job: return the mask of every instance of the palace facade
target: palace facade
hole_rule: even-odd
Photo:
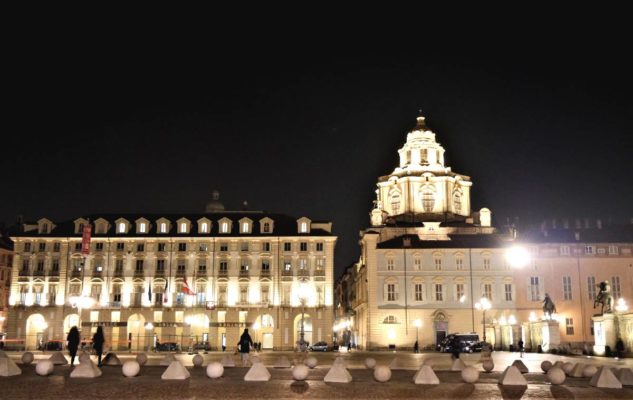
[[[255,211],[225,212],[216,195],[204,214],[185,214],[89,215],[69,221],[56,222],[43,218],[11,235],[15,248],[7,324],[8,339],[23,340],[26,348],[33,349],[46,340],[63,340],[72,325],[79,326],[85,339],[101,324],[112,348],[136,350],[153,347],[156,343],[177,342],[184,349],[200,346],[234,349],[244,328],[249,328],[254,341],[269,349],[292,349],[300,339],[302,322],[305,342],[332,341],[332,317],[333,257],[336,238],[331,232],[332,223]],[[88,224],[92,229],[89,251],[82,252],[82,233]]]

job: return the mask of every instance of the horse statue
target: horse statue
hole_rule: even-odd
[[[551,299],[548,293],[545,293],[545,296],[543,302],[543,312],[545,316],[547,316],[551,317],[552,315],[553,314],[557,312],[556,309],[555,305]]]
[[[612,313],[613,302],[613,298],[611,294],[610,287],[608,281],[604,281],[595,286],[599,287],[599,292],[595,299],[594,304],[595,309],[599,303],[601,306],[601,314],[608,313]]]

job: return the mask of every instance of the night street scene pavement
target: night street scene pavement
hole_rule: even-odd
[[[567,362],[615,368],[633,367],[633,360],[582,356],[571,357],[532,353],[525,353],[523,359],[515,352],[493,352],[494,371],[487,373],[483,371],[480,354],[462,354],[461,358],[467,366],[473,366],[480,372],[479,379],[473,384],[464,382],[459,371],[451,371],[451,355],[442,353],[374,352],[351,351],[347,352],[303,353],[283,352],[260,352],[257,356],[271,374],[270,380],[263,382],[243,381],[250,367],[242,367],[239,356],[231,353],[211,352],[203,355],[203,366],[195,367],[192,362],[193,354],[173,354],[190,371],[191,377],[184,380],[162,380],[161,376],[168,367],[159,365],[167,353],[149,353],[147,363],[136,377],[128,378],[123,375],[121,366],[102,365],[103,376],[93,378],[69,378],[72,368],[68,365],[56,365],[52,374],[45,377],[35,374],[36,362],[49,358],[51,353],[35,353],[35,361],[29,365],[21,364],[21,352],[9,352],[5,353],[23,370],[21,375],[0,378],[1,397],[7,399],[45,398],[50,399],[132,399],[136,398],[175,399],[236,398],[242,399],[267,398],[328,399],[333,398],[356,399],[456,399],[460,398],[485,399],[551,398],[622,399],[633,399],[633,386],[625,386],[621,389],[590,387],[589,378],[567,377],[562,385],[552,385],[541,369],[541,363],[546,360]],[[518,358],[530,369],[525,375],[527,386],[502,386],[497,383],[503,371]],[[275,362],[283,355],[291,362],[299,364],[314,356],[319,364],[309,372],[306,381],[293,380],[292,368],[274,368]],[[339,355],[353,379],[350,383],[330,383],[323,380]],[[205,373],[207,363],[221,360],[228,353],[235,359],[236,367],[226,367],[222,378],[210,379]],[[437,385],[421,385],[413,383],[413,376],[423,363],[430,364],[441,382]],[[392,365],[390,380],[381,384],[374,377],[373,370],[365,367],[366,358],[375,358],[377,367]],[[135,359],[136,354],[117,353],[121,363]]]

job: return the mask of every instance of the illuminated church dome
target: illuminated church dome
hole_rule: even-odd
[[[214,190],[212,194],[212,199],[211,201],[207,203],[205,210],[208,213],[212,213],[221,212],[225,211],[225,208],[222,202],[220,202],[219,197],[220,199],[220,194],[218,190]]]
[[[470,190],[472,183],[469,176],[455,173],[445,165],[444,155],[445,149],[436,140],[436,134],[427,128],[424,116],[418,116],[415,128],[407,134],[406,143],[398,150],[400,163],[389,175],[380,177],[377,185],[375,207],[371,214],[372,226],[383,225],[388,220],[417,222],[432,221],[446,222],[453,221],[471,221],[471,214]],[[482,224],[490,222],[489,210],[483,208]]]

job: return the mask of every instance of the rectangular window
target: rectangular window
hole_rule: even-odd
[[[421,259],[417,257],[414,260],[414,266],[415,270],[421,270]]]
[[[270,244],[269,242],[265,242],[264,241],[262,250],[265,252],[270,252]]]
[[[177,264],[177,271],[180,272],[184,272],[186,270],[186,266],[184,261],[180,260],[179,260]]]
[[[165,268],[165,260],[160,259],[162,260],[157,260],[157,264],[156,268],[157,272],[164,272]]]
[[[574,335],[573,318],[566,318],[566,335]]]
[[[289,261],[284,261],[284,271],[291,271],[291,262]]]
[[[443,301],[443,285],[441,284],[435,284],[435,300],[438,301]]]
[[[504,285],[505,293],[505,300],[508,301],[513,301],[512,296],[512,284],[506,284]]]
[[[204,252],[208,251],[208,244],[206,243],[199,243],[199,250],[200,252]]]
[[[31,243],[25,243],[24,246],[24,252],[30,252],[31,250]]]
[[[59,260],[57,259],[53,259],[52,264],[52,272],[57,273],[55,272],[59,272]]]
[[[103,251],[103,243],[96,243],[95,246],[95,250],[98,251]]]
[[[220,251],[223,252],[227,252],[228,250],[228,243],[221,243],[220,246]]]
[[[530,277],[530,295],[531,301],[540,301],[540,292],[539,287],[540,283],[539,281],[539,277]]]
[[[139,243],[138,245],[137,243],[137,252],[143,252],[144,250],[144,245],[143,243]]]
[[[438,258],[435,258],[434,260],[435,270],[437,271],[441,271],[442,267],[442,260]]]
[[[300,242],[300,251],[304,252],[307,251],[308,244],[306,243],[308,242]]]
[[[388,259],[387,262],[387,270],[392,271],[394,270],[394,260],[392,259]]]
[[[60,252],[60,243],[56,242],[58,243],[54,243],[53,247],[53,251],[56,252]]]
[[[38,260],[37,265],[37,271],[39,274],[43,274],[44,270],[44,261],[42,260]]]
[[[462,301],[462,299],[465,295],[464,284],[460,283],[457,283],[455,287],[456,291],[455,296],[456,294],[456,301]]]
[[[249,242],[245,241],[244,241],[240,243],[240,250],[244,252],[247,251],[249,251]]]
[[[122,260],[116,260],[115,265],[115,271],[118,272],[122,272],[123,270],[124,261]]]
[[[588,296],[589,300],[595,300],[596,296],[596,288],[595,277],[591,276],[587,278],[588,292]]]
[[[490,300],[492,300],[492,284],[488,283],[487,283],[483,285],[483,297],[485,297]]]
[[[420,283],[416,283],[415,286],[415,300],[418,301],[423,301],[423,284]]]
[[[394,284],[387,284],[387,301],[396,301],[397,298],[396,293],[396,285]]]
[[[303,258],[299,260],[299,267],[302,271],[303,270],[307,269],[307,260]]]
[[[144,260],[137,260],[136,263],[135,271],[138,272],[143,272],[144,262]]]
[[[491,266],[491,260],[488,258],[484,258],[483,260],[483,264],[484,270],[490,270]]]
[[[249,269],[248,261],[242,260],[240,266],[240,270],[243,271],[248,271]]]
[[[82,250],[82,243],[80,242],[76,243],[75,244],[75,251],[78,252]]]
[[[206,272],[206,263],[203,261],[199,261],[198,270],[200,272]]]
[[[562,255],[566,255],[566,256],[570,255],[570,247],[568,246],[561,246],[560,249],[560,254]]]
[[[270,269],[270,262],[267,260],[262,260],[262,262],[261,267],[262,271],[269,271]]]
[[[164,252],[166,247],[166,244],[164,243],[158,243],[158,251],[160,252]]]
[[[564,300],[572,300],[572,292],[571,277],[569,276],[563,276],[563,294]]]
[[[187,247],[186,243],[178,243],[178,251],[182,252],[185,251],[186,251]]]
[[[618,300],[621,296],[621,291],[620,280],[619,276],[613,276],[611,280],[612,282],[611,289],[614,302]]]
[[[228,262],[226,261],[221,261],[220,264],[220,270],[221,272],[225,272],[228,271]]]
[[[588,245],[584,248],[586,256],[587,255],[593,255],[594,253],[594,246],[590,246]]]
[[[610,245],[608,248],[608,254],[611,255],[617,255],[618,253],[618,247],[614,245]]]
[[[463,271],[463,259],[461,258],[456,258],[455,263],[456,261],[456,269],[461,271],[462,269]]]
[[[46,249],[46,243],[39,243],[39,252],[44,252]]]
[[[284,251],[291,251],[291,247],[292,247],[290,242],[285,242],[284,245]]]
[[[323,269],[325,265],[325,259],[321,258],[319,258],[315,260],[316,264],[316,270],[323,270]]]
[[[316,251],[318,252],[322,252],[323,250],[323,244],[322,242],[318,242],[317,244],[316,242]]]
[[[118,251],[122,251],[124,250],[125,246],[123,242],[117,242],[116,245],[116,250]]]

